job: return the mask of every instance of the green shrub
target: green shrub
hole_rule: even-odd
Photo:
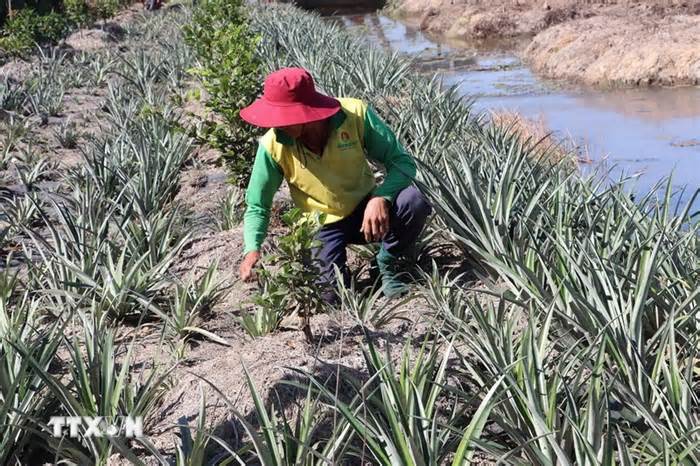
[[[95,14],[99,19],[105,20],[115,15],[119,9],[122,3],[118,0],[95,0],[94,10]]]
[[[64,0],[63,2],[64,14],[70,23],[80,27],[89,24],[93,19],[94,14],[93,13],[85,0]]]
[[[251,168],[251,153],[255,150],[257,130],[243,122],[239,116],[239,110],[250,102],[258,94],[261,78],[260,60],[255,54],[258,38],[249,30],[242,0],[203,0],[194,11],[192,22],[184,27],[186,41],[195,52],[201,65],[192,71],[199,77],[204,88],[208,94],[206,105],[222,119],[223,123],[206,122],[198,135],[215,147],[222,150],[229,161],[235,181],[241,182],[247,179]]]
[[[45,15],[40,15],[30,8],[26,8],[19,11],[17,14],[7,21],[4,28],[3,37],[0,37],[0,47],[12,53],[21,53],[25,52],[33,47],[35,43],[43,44],[48,43],[54,43],[61,39],[69,30],[69,24],[66,18],[60,14],[55,12],[51,12]]]

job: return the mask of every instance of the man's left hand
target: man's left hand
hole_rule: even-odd
[[[367,242],[376,242],[382,240],[389,230],[389,203],[384,197],[374,197],[369,200],[364,212],[364,217],[361,230]]]

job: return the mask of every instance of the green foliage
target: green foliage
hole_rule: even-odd
[[[201,381],[199,386],[200,394],[200,401],[199,412],[197,418],[197,424],[193,434],[186,417],[180,418],[178,426],[180,443],[176,446],[175,459],[175,466],[202,466],[206,464],[206,452],[210,437],[210,433],[207,429],[206,404],[206,396]],[[165,457],[163,459],[165,464]]]
[[[456,88],[404,71],[405,60],[371,49],[335,26],[289,6],[257,9],[252,26],[263,35],[260,46],[266,69],[300,65],[311,70],[327,93],[366,96],[397,129],[401,140],[420,162],[419,186],[431,200],[446,237],[478,266],[484,296],[464,287],[463,279],[434,270],[425,293],[431,308],[462,353],[454,366],[459,384],[449,388],[464,407],[478,407],[455,451],[454,461],[469,461],[476,449],[486,453],[489,462],[505,464],[697,464],[700,435],[695,427],[700,405],[697,393],[697,314],[700,307],[700,249],[698,215],[690,209],[700,193],[696,191],[684,207],[675,200],[671,181],[664,182],[643,196],[634,196],[625,180],[611,182],[608,172],[582,178],[567,164],[553,164],[546,149],[507,128],[486,124],[471,113]],[[367,395],[348,405],[340,405],[331,392],[326,395],[362,437],[362,444],[380,464],[428,464],[417,459],[422,451],[405,418],[412,409],[387,396],[393,392],[390,369],[372,396],[382,396],[381,405]],[[344,302],[360,316],[366,308],[351,286]]]
[[[117,129],[116,133],[105,139],[89,139],[90,146],[83,151],[84,163],[68,180],[74,191],[59,205],[54,205],[55,218],[42,213],[42,218],[52,239],[48,241],[37,230],[27,232],[40,253],[33,274],[38,289],[51,290],[52,297],[63,306],[75,306],[85,301],[91,302],[97,313],[107,313],[118,319],[139,317],[145,310],[163,316],[159,306],[166,301],[164,292],[172,282],[165,274],[189,238],[180,226],[181,214],[169,205],[178,189],[178,172],[189,156],[191,148],[189,139],[175,130],[175,123],[160,113],[130,119],[127,127]]]
[[[50,161],[48,157],[42,154],[30,160],[26,163],[22,162],[15,164],[16,172],[22,184],[28,192],[32,193],[38,190],[37,182],[48,177],[51,172],[56,169],[56,162]]]
[[[224,289],[221,283],[217,281],[218,262],[209,267],[204,275],[197,281],[193,281],[187,284],[176,284],[173,295],[165,321],[164,329],[172,344],[175,356],[179,359],[184,357],[188,342],[196,337],[202,337],[223,345],[229,345],[224,339],[201,327],[200,320],[223,295]]]
[[[356,394],[349,403],[319,380],[310,376],[310,384],[322,397],[325,404],[346,422],[338,424],[333,433],[334,437],[342,439],[348,427],[361,442],[353,446],[355,457],[371,456],[374,464],[385,466],[408,465],[412,466],[446,464],[457,466],[468,465],[475,450],[476,442],[483,429],[492,405],[491,400],[495,390],[489,392],[477,407],[466,428],[461,427],[460,398],[449,394],[459,391],[459,387],[448,386],[448,362],[452,355],[452,345],[439,345],[437,341],[428,347],[427,339],[415,355],[410,339],[406,343],[397,366],[387,347],[387,354],[382,358],[371,338],[367,338],[367,346],[363,353],[370,377],[365,383],[352,377],[345,378],[343,383],[352,387]]]
[[[259,53],[265,70],[270,71],[286,66],[299,66],[309,70],[320,88],[327,93],[338,96],[354,96],[371,100],[376,104],[382,97],[402,95],[405,86],[412,80],[410,62],[398,53],[387,53],[381,49],[369,46],[363,38],[351,35],[338,23],[325,22],[315,15],[306,13],[286,5],[278,7],[265,7],[256,9],[251,19],[251,27],[260,34]],[[426,99],[422,102],[424,107],[431,108],[425,103],[433,100]],[[468,111],[461,114],[468,115]]]
[[[6,22],[4,28],[2,37],[0,37],[0,48],[7,50],[8,52],[21,54],[26,52],[33,48],[35,43],[43,44],[50,43],[55,43],[63,37],[69,30],[69,24],[67,18],[56,12],[51,12],[44,15],[40,15],[30,8],[26,8],[21,10]]]
[[[20,84],[5,76],[5,77],[0,78],[0,110],[15,111],[20,110],[24,102],[24,94],[22,86]]]
[[[249,418],[238,411],[235,404],[223,392],[208,381],[204,379],[216,392],[229,408],[234,417],[242,424],[248,439],[240,451],[234,452],[229,446],[218,440],[219,444],[228,452],[229,456],[222,464],[230,464],[234,459],[240,464],[259,464],[269,466],[318,466],[336,463],[331,461],[345,452],[350,436],[350,430],[344,427],[337,430],[330,436],[324,435],[327,429],[325,413],[319,409],[321,404],[311,385],[304,387],[306,395],[302,403],[297,405],[292,418],[287,415],[284,405],[272,401],[267,407],[244,365],[246,384],[254,403],[254,414],[260,431],[253,426]]]
[[[264,268],[258,274],[258,279],[260,288],[257,295],[253,298],[254,305],[253,309],[244,313],[239,319],[240,324],[249,335],[253,337],[257,337],[266,335],[277,329],[284,316],[287,314],[286,307],[286,290],[275,281],[272,274]]]
[[[69,120],[64,122],[56,129],[53,132],[55,138],[61,147],[65,149],[73,149],[77,147],[78,142],[81,137],[81,132],[77,128],[75,122]]]
[[[72,28],[89,26],[95,19],[105,20],[115,15],[121,7],[129,3],[122,0],[95,0],[91,2],[84,0],[64,0],[60,2],[52,2],[51,11],[46,11],[41,4],[27,6],[15,12],[12,17],[8,18],[0,30],[0,48],[10,53],[24,55],[31,51],[36,44],[43,45],[54,44],[67,35]]]
[[[96,0],[93,8],[96,16],[98,18],[105,20],[115,15],[119,9],[122,3],[120,0]]]
[[[322,215],[309,216],[302,213],[297,207],[283,215],[283,220],[290,229],[290,233],[279,239],[276,252],[266,260],[273,266],[274,272],[264,269],[259,272],[262,287],[262,291],[254,300],[261,309],[252,316],[244,317],[244,324],[246,328],[256,323],[252,328],[269,330],[275,321],[274,328],[284,316],[296,313],[301,319],[301,328],[309,341],[313,339],[309,324],[310,317],[322,311],[325,305],[322,298],[323,288],[318,282],[319,268],[317,261],[313,256],[313,249],[320,245],[315,236],[323,221]]]
[[[234,186],[219,200],[216,209],[213,213],[215,226],[218,231],[227,231],[239,225],[243,219],[244,203],[244,192],[239,188]]]
[[[48,116],[59,116],[63,109],[63,100],[65,93],[65,89],[61,83],[55,83],[43,85],[40,83],[30,88],[27,92],[26,111],[31,115],[40,117],[42,125],[48,124]]]
[[[6,121],[0,122],[0,170],[5,170],[12,158],[13,153],[17,147],[25,138],[30,132],[31,128],[31,124],[29,120],[20,118],[11,114]]]
[[[699,464],[698,331],[700,248],[696,213],[673,206],[671,183],[633,202],[623,184],[578,177],[565,168],[538,163],[539,148],[502,128],[481,126],[452,90],[412,74],[403,59],[371,50],[333,25],[289,7],[263,9],[255,19],[266,68],[298,64],[310,69],[328,93],[371,97],[395,125],[409,148],[423,163],[421,188],[432,198],[444,235],[481,265],[485,295],[475,294],[460,278],[435,267],[426,284],[427,315],[441,326],[428,330],[422,348],[408,342],[402,355],[391,354],[383,336],[365,332],[365,375],[339,368],[333,388],[326,365],[314,367],[315,378],[286,380],[307,395],[293,418],[286,392],[265,399],[245,373],[255,411],[242,414],[229,402],[234,417],[244,426],[243,448],[236,451],[206,431],[204,396],[195,433],[183,426],[174,462],[201,466],[211,438],[230,455],[212,464],[318,465],[359,463],[420,465],[486,463],[513,464]],[[171,279],[172,266],[189,239],[173,201],[179,187],[178,173],[191,154],[191,141],[180,132],[176,112],[166,104],[190,59],[182,48],[150,47],[170,29],[157,27],[160,15],[150,15],[151,20],[130,28],[150,49],[124,56],[121,78],[109,83],[101,137],[86,137],[82,164],[68,173],[60,196],[44,196],[35,185],[48,168],[40,153],[25,143],[28,127],[12,118],[1,129],[2,162],[15,169],[28,194],[3,198],[1,239],[20,243],[29,260],[26,271],[14,269],[14,257],[0,272],[0,464],[33,464],[25,452],[42,448],[56,453],[56,461],[100,465],[117,451],[136,464],[127,446],[101,438],[55,439],[38,434],[50,413],[89,416],[139,413],[151,420],[168,385],[169,371],[155,367],[138,375],[133,343],[124,345],[107,325],[111,317],[160,317],[166,337],[176,346],[201,333],[199,320],[218,294],[213,266],[198,282],[180,284]],[[262,275],[257,310],[241,320],[251,335],[275,330],[282,317],[296,311],[304,320],[322,309],[312,251],[318,221],[294,210],[284,217],[290,228]],[[64,82],[45,92],[44,87],[60,77],[60,57],[41,57],[40,72],[26,87],[0,81],[0,104],[18,114],[44,115],[59,111]],[[351,282],[340,289],[343,304],[360,322],[379,324],[393,317],[393,307],[378,309],[377,295],[360,294]],[[240,20],[223,6],[241,4],[212,2],[201,11]],[[94,83],[103,82],[112,60],[95,63]],[[217,23],[198,34],[214,36],[228,25]],[[39,321],[39,310],[54,313],[56,325]],[[83,319],[66,328],[76,309]],[[381,106],[383,96],[393,97],[393,106]],[[213,126],[227,141],[227,126]],[[386,346],[387,355],[380,355],[378,339]],[[233,194],[226,202],[229,212],[235,203]]]
[[[38,303],[29,298],[29,293],[19,293],[20,286],[17,271],[13,272],[8,258],[5,270],[0,266],[0,427],[0,464],[23,464],[21,459],[30,449],[39,450],[40,436],[36,436],[36,420],[44,421],[53,414],[55,398],[36,389],[41,385],[41,377],[37,374],[38,369],[46,371],[54,360],[61,338],[61,328],[56,325],[44,326],[41,330],[37,330],[38,318]],[[37,364],[33,366],[25,355],[30,355]]]
[[[134,341],[127,347],[116,342],[114,329],[104,327],[102,323],[83,314],[80,320],[83,331],[83,337],[65,337],[63,346],[70,360],[68,378],[51,373],[46,365],[24,348],[17,346],[17,350],[37,374],[47,388],[50,395],[59,401],[61,407],[52,415],[60,415],[114,419],[121,416],[143,417],[145,431],[149,427],[158,406],[170,385],[170,369],[152,368],[147,372],[143,368],[140,375],[134,368]],[[69,458],[80,464],[106,465],[115,445],[123,443],[116,438],[85,436],[85,426],[80,426],[77,439],[62,438],[56,449],[60,451],[63,458]],[[59,438],[51,441],[58,444]]]
[[[93,84],[100,84],[116,62],[107,54],[67,58],[59,51],[45,49],[36,55],[31,76],[21,83],[0,77],[0,103],[7,114],[0,128],[0,163],[3,169],[0,193],[0,243],[2,258],[11,251],[20,251],[0,267],[0,464],[39,464],[32,454],[48,452],[50,462],[77,464],[106,464],[112,454],[119,452],[130,464],[142,464],[130,448],[131,443],[147,443],[147,439],[135,439],[127,446],[123,439],[85,436],[82,428],[77,438],[54,439],[45,425],[51,415],[94,416],[143,415],[147,429],[163,395],[169,388],[169,369],[142,364],[132,340],[124,343],[124,329],[109,327],[123,318],[152,320],[149,325],[163,325],[164,347],[182,345],[196,336],[218,339],[201,328],[201,319],[221,294],[212,266],[200,280],[182,284],[174,278],[171,267],[192,234],[183,228],[183,216],[173,201],[180,187],[178,174],[191,155],[192,141],[181,131],[180,112],[169,104],[168,95],[178,76],[183,76],[189,59],[178,31],[185,13],[174,11],[168,21],[158,22],[167,15],[149,15],[130,29],[136,34],[123,44],[137,52],[122,53],[124,69],[134,70],[130,81],[114,76],[103,108],[110,113],[96,111],[97,135],[86,133],[78,145],[83,161],[61,171],[53,170],[40,145],[33,141],[31,122],[60,111],[63,93],[77,81],[69,79],[79,63],[84,72],[92,64]],[[68,147],[76,145],[76,127],[68,124],[54,127],[56,139]],[[59,182],[56,186],[36,185],[48,173]],[[170,47],[161,46],[158,40],[168,40]]]
[[[89,24],[93,19],[94,14],[85,0],[63,0],[63,9],[66,17],[70,23],[79,27]]]
[[[257,130],[239,119],[239,110],[250,102],[259,92],[261,80],[260,62],[256,52],[257,37],[248,29],[246,13],[241,0],[204,0],[197,5],[193,15],[192,22],[184,27],[185,39],[188,44],[195,52],[199,60],[199,66],[193,69],[193,73],[200,78],[202,84],[208,95],[206,105],[224,121],[220,122],[206,121],[197,132],[198,136],[223,151],[225,156],[230,162],[233,175],[238,182],[246,181],[252,166],[250,158],[255,149]]]
[[[407,320],[403,315],[405,310],[404,305],[414,298],[410,295],[402,299],[395,300],[389,303],[380,303],[383,293],[380,287],[375,287],[363,290],[358,289],[356,282],[353,277],[346,283],[343,275],[336,266],[335,270],[337,282],[337,291],[340,299],[341,309],[362,325],[371,324],[373,327],[378,329],[383,327],[395,320],[400,319]]]
[[[102,86],[106,81],[109,74],[113,68],[116,60],[108,53],[102,54],[95,54],[91,56],[87,69],[91,84],[97,87]]]
[[[20,234],[24,228],[35,227],[39,216],[39,208],[40,202],[36,193],[29,193],[24,195],[14,197],[4,202],[0,209],[0,213],[4,216],[8,226],[8,232],[12,235]]]

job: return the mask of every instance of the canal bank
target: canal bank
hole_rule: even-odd
[[[679,1],[653,0],[580,1],[576,0],[493,0],[486,2],[478,0],[391,0],[389,10],[392,15],[440,37],[471,41],[496,40],[507,38],[519,38],[525,43],[518,53],[539,75],[600,87],[630,87],[656,85],[700,85],[700,50],[697,39],[700,35],[700,0]]]
[[[558,138],[572,141],[584,158],[591,162],[581,167],[584,172],[603,163],[612,168],[614,176],[638,175],[638,189],[645,191],[661,179],[672,174],[674,187],[695,190],[700,186],[700,88],[694,87],[597,90],[539,78],[513,53],[499,44],[482,44],[478,47],[464,43],[442,42],[413,27],[379,13],[367,13],[359,15],[343,15],[335,17],[349,28],[361,31],[367,41],[412,57],[417,68],[427,73],[438,72],[446,85],[455,85],[465,97],[474,98],[474,105],[477,110],[515,112],[546,125]]]

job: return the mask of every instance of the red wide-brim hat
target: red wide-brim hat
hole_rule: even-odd
[[[316,91],[313,79],[307,70],[300,68],[283,68],[268,75],[265,80],[264,85],[263,95],[249,106],[242,109],[240,115],[242,119],[256,126],[268,128],[281,127],[312,122],[325,119],[335,114],[340,108],[339,101]]]

